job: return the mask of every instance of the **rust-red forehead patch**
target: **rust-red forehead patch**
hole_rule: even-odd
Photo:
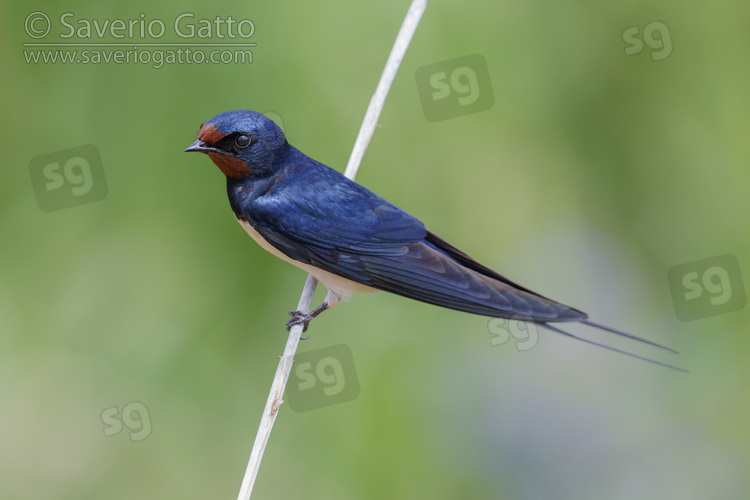
[[[213,125],[208,123],[204,123],[201,128],[198,134],[198,139],[212,145],[216,144],[219,141],[227,135],[221,132]]]

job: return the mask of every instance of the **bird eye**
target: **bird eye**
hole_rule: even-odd
[[[240,134],[236,136],[235,141],[234,141],[236,146],[241,149],[244,149],[248,147],[253,143],[252,139],[249,135],[245,134]]]

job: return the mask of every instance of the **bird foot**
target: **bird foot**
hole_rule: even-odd
[[[292,327],[299,324],[303,324],[303,332],[306,331],[310,323],[314,317],[313,315],[304,313],[298,310],[293,311],[289,311],[289,315],[293,317],[286,323],[286,327],[289,332]],[[303,339],[307,339],[309,337],[300,337]]]
[[[329,308],[328,303],[326,301],[308,314],[298,310],[288,312],[293,317],[287,323],[287,330],[291,330],[294,325],[301,324],[303,325],[303,333],[307,330],[310,322],[321,313]],[[303,340],[309,339],[307,337],[299,337]]]

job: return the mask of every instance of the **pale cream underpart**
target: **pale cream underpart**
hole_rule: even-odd
[[[365,292],[369,293],[379,291],[376,289],[339,276],[326,271],[292,259],[281,252],[268,242],[247,222],[238,219],[238,221],[245,230],[260,246],[273,255],[285,261],[290,263],[312,275],[327,288],[328,292],[326,299],[329,308],[333,308],[342,299],[346,301],[350,300],[355,293],[360,293]]]

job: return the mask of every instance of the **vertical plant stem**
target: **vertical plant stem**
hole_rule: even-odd
[[[427,0],[414,0],[410,6],[387,61],[374,95],[371,99],[345,171],[347,177],[354,180],[365,152],[373,135],[387,95],[403,58],[427,5]],[[239,494],[238,500],[250,500],[256,477],[280,406],[283,402],[282,396],[291,372],[294,358],[304,326],[300,324],[291,328],[284,352],[280,359],[250,456]],[[316,279],[308,275],[298,306],[298,310],[307,313],[310,309],[317,283]]]

